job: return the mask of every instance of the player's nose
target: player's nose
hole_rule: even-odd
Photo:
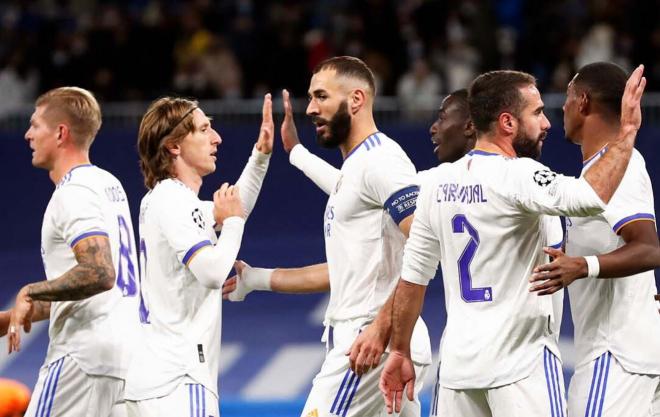
[[[319,110],[317,105],[315,102],[315,100],[311,99],[313,100],[310,100],[306,110],[306,113],[308,116],[317,115],[319,114]]]

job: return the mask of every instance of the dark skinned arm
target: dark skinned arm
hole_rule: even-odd
[[[660,267],[660,246],[654,222],[650,221],[636,221],[626,225],[620,230],[620,234],[626,244],[611,252],[597,256],[600,264],[599,278],[622,278]],[[551,294],[569,285],[575,280],[587,277],[587,264],[583,257],[568,257],[561,251],[546,247],[544,251],[555,258],[552,262],[535,268],[534,273],[529,281],[534,284],[530,290],[541,295]]]

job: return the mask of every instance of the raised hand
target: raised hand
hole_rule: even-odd
[[[272,152],[274,140],[274,125],[272,113],[272,101],[271,94],[269,93],[265,95],[262,110],[262,122],[258,139],[256,145],[257,150],[262,153],[269,154]]]
[[[363,330],[357,337],[353,343],[348,353],[350,363],[350,367],[359,377],[371,369],[375,369],[380,364],[381,358],[387,346],[389,339],[389,328],[382,328],[375,320]]]
[[[537,295],[547,295],[552,294],[569,285],[577,279],[587,277],[588,271],[586,260],[582,257],[571,257],[567,256],[560,250],[547,247],[543,251],[554,259],[552,262],[538,266],[533,271],[533,273],[529,280],[532,285],[529,292],[537,292]]]
[[[282,92],[285,113],[284,115],[284,119],[281,126],[281,134],[283,146],[286,152],[288,153],[292,150],[294,146],[300,143],[297,132],[293,116],[293,112],[289,93],[285,88]]]
[[[644,66],[640,65],[631,74],[627,82],[622,99],[621,108],[621,131],[632,130],[637,131],[641,125],[641,100],[646,84],[646,78],[643,76]]]
[[[399,413],[401,409],[404,388],[406,391],[407,397],[410,401],[414,401],[414,394],[415,372],[411,358],[398,351],[392,351],[387,358],[383,371],[380,378],[379,387],[386,404],[388,415],[394,412]]]
[[[214,217],[217,224],[222,225],[226,218],[236,216],[245,218],[245,213],[240,199],[238,186],[231,186],[227,183],[224,183],[213,195],[214,208],[213,211]]]

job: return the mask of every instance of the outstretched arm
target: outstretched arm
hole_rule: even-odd
[[[660,267],[660,248],[656,231],[653,222],[647,221],[637,221],[624,226],[621,230],[621,235],[625,242],[623,246],[611,252],[597,256],[601,268],[597,278],[619,278],[633,275]],[[544,251],[554,258],[553,262],[536,267],[530,281],[533,285],[529,290],[540,295],[551,294],[569,285],[574,281],[588,276],[587,260],[583,257],[568,257],[562,251],[546,247]]]
[[[340,171],[319,157],[309,152],[304,146],[300,144],[293,116],[293,112],[289,92],[284,89],[282,93],[284,106],[284,118],[281,128],[281,133],[283,145],[286,152],[290,154],[290,163],[299,169],[319,187],[327,194],[331,194],[340,176]]]
[[[115,282],[115,272],[112,260],[109,239],[104,236],[91,236],[81,240],[72,248],[77,261],[77,265],[58,278],[48,281],[42,281],[24,286],[17,295],[15,304],[10,313],[9,326],[9,353],[20,350],[20,328],[29,333],[32,321],[44,318],[45,306],[39,302],[35,309],[35,301],[64,301],[85,299],[97,294],[111,289]]]
[[[632,153],[637,132],[641,125],[641,98],[646,85],[646,79],[642,76],[644,68],[642,64],[633,71],[627,82],[622,100],[620,129],[617,140],[609,145],[608,149],[605,153],[584,175],[585,180],[589,183],[601,200],[607,204],[622,180]]]
[[[272,114],[272,100],[270,94],[265,94],[262,110],[262,122],[258,139],[251,155],[241,175],[236,184],[239,188],[240,196],[246,219],[254,207],[269,165],[270,157],[272,153],[274,138],[274,124]]]
[[[326,292],[330,290],[330,284],[327,263],[313,265],[297,268],[280,268],[276,269],[254,268],[241,261],[237,261],[234,266],[237,274],[227,280],[223,289],[223,298],[233,301],[243,301],[247,294],[254,290],[271,291],[283,293],[311,293]]]

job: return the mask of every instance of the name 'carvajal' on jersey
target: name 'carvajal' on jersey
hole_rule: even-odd
[[[436,201],[440,203],[445,202],[454,202],[467,204],[488,203],[483,188],[481,184],[473,184],[465,185],[457,183],[442,183],[437,187],[436,194]]]

